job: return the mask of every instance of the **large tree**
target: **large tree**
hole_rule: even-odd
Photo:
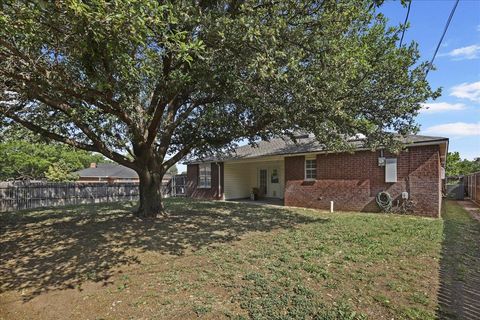
[[[140,179],[140,216],[153,216],[163,213],[160,183],[167,169],[188,154],[200,155],[245,139],[253,140],[291,134],[297,130],[312,132],[328,148],[336,150],[349,147],[345,138],[359,133],[366,136],[365,144],[372,147],[393,143],[392,131],[404,134],[417,130],[414,119],[422,102],[436,95],[425,80],[426,63],[419,63],[418,47],[413,43],[397,48],[401,27],[387,28],[385,18],[376,11],[382,1],[350,0],[228,0],[169,1],[147,0],[113,1],[101,0],[13,1],[1,1],[0,26],[0,107],[6,122],[15,122],[43,136],[84,150],[95,151],[138,172]]]

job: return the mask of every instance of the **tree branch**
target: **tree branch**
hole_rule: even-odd
[[[75,117],[71,115],[72,108],[67,104],[57,101],[45,96],[39,95],[36,98],[40,101],[48,105],[54,109],[58,110],[67,115],[72,122],[91,140],[96,149],[95,151],[99,152],[103,154],[109,158],[115,161],[128,167],[134,166],[134,163],[128,160],[127,158],[120,154],[111,150],[102,142],[100,137],[91,130],[88,125],[78,120],[78,117],[75,121]]]
[[[191,142],[193,143],[188,144],[181,150],[177,152],[177,153],[162,164],[162,170],[165,172],[172,166],[186,156],[192,149],[195,145],[195,143]]]
[[[87,144],[81,143],[72,139],[66,137],[52,132],[45,129],[29,121],[25,120],[21,118],[15,114],[10,113],[6,113],[5,116],[11,119],[25,127],[30,130],[52,140],[55,140],[67,144],[76,148],[88,151],[97,151],[94,145]]]
[[[117,117],[130,127],[135,123],[121,107],[119,103],[113,100],[111,92],[110,93],[106,93],[90,88],[85,88],[75,85],[72,81],[68,81],[69,84],[74,87],[74,89],[68,88],[59,83],[52,83],[50,75],[51,71],[44,67],[33,61],[14,46],[4,40],[0,39],[0,44],[8,50],[13,55],[20,59],[30,70],[32,72],[45,79],[50,86],[52,91],[59,90],[78,99],[98,107],[104,111]],[[34,82],[31,77],[26,78],[19,75],[6,72],[1,72],[7,75],[34,84]],[[107,98],[109,105],[102,102],[102,98]]]
[[[165,88],[165,85],[168,80],[171,69],[172,57],[171,53],[167,53],[165,57],[163,63],[163,73],[162,78],[157,84],[153,92],[152,97],[150,104],[148,108],[148,114],[151,115],[156,113],[161,104],[161,96],[162,92]]]

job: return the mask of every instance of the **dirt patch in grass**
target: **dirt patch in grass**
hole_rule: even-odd
[[[458,204],[464,209],[468,212],[469,212],[472,217],[477,220],[480,221],[480,205],[476,204],[477,203],[470,201],[466,200],[464,201],[457,201]]]
[[[441,276],[440,281],[440,289],[438,295],[439,304],[438,317],[442,319],[480,319],[480,222],[474,219],[469,213],[475,212],[478,208],[473,207],[471,202],[463,201],[455,202],[450,200],[444,208],[442,215],[445,222],[442,249],[442,257],[440,263]]]
[[[86,206],[15,213],[1,216],[0,291],[0,319],[64,319],[138,319],[241,318],[300,319],[311,317],[323,319],[358,319],[369,318],[422,319],[435,318],[436,298],[442,231],[442,220],[402,216],[355,213],[332,214],[314,210],[292,209],[223,202],[196,201],[185,199],[169,199],[166,206],[171,213],[169,218],[156,221],[140,221],[129,215],[130,204]]]

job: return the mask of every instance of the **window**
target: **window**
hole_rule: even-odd
[[[305,179],[308,180],[315,180],[316,178],[316,174],[317,168],[316,163],[316,159],[313,159],[309,160],[305,160]]]
[[[278,171],[275,167],[273,170],[272,168],[271,177],[271,183],[279,183],[279,178]]]
[[[199,178],[198,187],[201,188],[211,188],[211,164],[209,163],[207,164],[199,164]]]

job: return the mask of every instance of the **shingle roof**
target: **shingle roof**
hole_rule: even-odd
[[[127,179],[138,179],[138,174],[134,170],[119,164],[113,163],[100,163],[96,165],[96,168],[88,168],[73,172],[80,177],[93,177],[97,178],[100,177],[104,178],[111,177]],[[173,176],[169,173],[165,173],[162,179],[163,181],[170,180]]]
[[[255,147],[247,145],[236,148],[233,153],[217,158],[207,158],[200,161],[192,161],[195,162],[222,161],[231,160],[235,160],[255,158],[269,156],[292,154],[299,154],[326,151],[324,146],[315,139],[311,134],[303,138],[297,139],[297,143],[294,143],[290,138],[277,138],[266,141],[259,141]],[[448,140],[448,138],[440,137],[417,135],[409,135],[401,139],[402,142],[408,145],[422,143],[440,143]],[[355,140],[351,140],[351,142],[355,148],[360,149],[363,147],[363,139],[357,139]]]
[[[118,177],[116,178],[134,179],[138,178],[138,174],[134,170],[124,166],[118,164],[112,163],[100,163],[94,168],[87,168],[74,172],[81,177]]]

